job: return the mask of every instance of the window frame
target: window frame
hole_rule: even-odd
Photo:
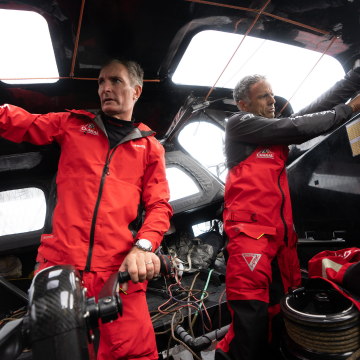
[[[195,176],[186,168],[176,164],[170,164],[168,167],[166,164],[166,169],[175,168],[181,171],[191,179],[194,183],[198,190],[198,192],[188,195],[184,197],[178,198],[179,199],[169,201],[170,206],[173,202],[181,201],[179,200],[183,201],[189,198],[196,196],[202,192],[203,190],[201,186]],[[169,184],[169,188],[170,190],[170,186]],[[171,193],[170,191],[170,195],[171,197]]]
[[[206,122],[211,124],[217,127],[221,130],[224,131],[224,136],[225,134],[225,129],[226,123],[223,119],[224,127],[216,120],[212,118],[211,120],[209,115],[207,115],[209,119],[199,119],[201,120],[194,118],[189,121],[178,131],[174,137],[173,141],[175,142],[182,152],[189,156],[198,163],[207,171],[218,180],[223,184],[226,184],[221,179],[214,174],[198,160],[189,153],[181,144],[179,140],[179,137],[182,130],[187,126],[192,123],[201,121],[202,122]]]
[[[27,182],[28,183],[14,184],[10,186],[0,186],[0,192],[15,190],[19,190],[33,187],[42,190],[44,194],[46,205],[46,209],[44,223],[42,228],[37,230],[19,233],[7,235],[0,236],[0,253],[4,251],[12,250],[24,247],[27,247],[36,245],[40,245],[41,236],[43,233],[47,217],[48,217],[48,205],[49,189],[42,183],[37,183]],[[31,242],[28,244],[23,244],[29,241]]]
[[[65,52],[65,47],[63,43],[61,46],[55,47],[54,45],[59,39],[63,37],[62,25],[60,28],[58,23],[54,22],[52,18],[48,16],[44,16],[43,10],[34,6],[25,4],[21,5],[21,9],[19,9],[17,4],[9,4],[8,6],[0,8],[0,10],[7,10],[23,12],[32,12],[37,14],[43,18],[46,22],[48,28],[52,49],[54,55],[54,59],[58,74],[59,79],[53,82],[44,83],[40,82],[30,83],[16,83],[12,84],[1,80],[0,81],[6,88],[29,87],[41,87],[45,86],[49,87],[58,86],[60,79],[61,75],[63,56],[60,54]],[[56,6],[60,6],[57,3]],[[13,5],[14,7],[10,6]]]

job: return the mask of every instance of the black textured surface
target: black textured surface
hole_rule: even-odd
[[[49,338],[82,326],[83,320],[82,297],[79,283],[76,279],[76,271],[74,267],[67,265],[57,266],[48,268],[40,272],[34,280],[33,284],[30,290],[30,300],[29,304],[30,318],[30,324],[32,336],[32,341]]]

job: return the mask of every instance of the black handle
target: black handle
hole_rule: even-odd
[[[117,284],[122,284],[131,280],[131,278],[127,270],[123,272],[116,272],[110,275],[110,276],[104,285],[98,296],[98,310],[99,316],[94,320],[98,321],[98,317],[100,317],[103,324],[117,319],[119,313],[122,317],[122,302],[120,297],[118,293],[116,292]],[[159,255],[160,263],[160,271],[163,276],[168,276],[171,272],[171,265],[170,261],[168,257],[163,255]],[[88,300],[88,304],[89,310],[94,308],[95,313],[96,310],[92,303],[95,301],[91,300]]]
[[[121,285],[122,284],[131,280],[130,273],[129,275],[128,271],[123,271],[125,272],[118,272],[118,281]]]
[[[171,265],[170,261],[168,257],[163,255],[159,255],[160,265],[160,272],[163,276],[167,276],[171,274]],[[122,284],[131,280],[130,273],[129,275],[128,271],[123,271],[125,272],[118,272],[118,281],[121,285]]]

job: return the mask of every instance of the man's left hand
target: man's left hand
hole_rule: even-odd
[[[135,246],[134,246],[125,258],[118,271],[128,271],[132,281],[135,285],[139,282],[143,282],[146,280],[151,280],[154,276],[158,276],[160,271],[160,261],[158,257],[153,253],[142,250]],[[122,286],[123,291],[127,291],[129,284],[125,282]]]

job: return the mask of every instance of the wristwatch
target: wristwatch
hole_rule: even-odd
[[[134,246],[135,246],[144,251],[152,252],[152,244],[149,240],[143,239],[139,239],[135,242]]]

